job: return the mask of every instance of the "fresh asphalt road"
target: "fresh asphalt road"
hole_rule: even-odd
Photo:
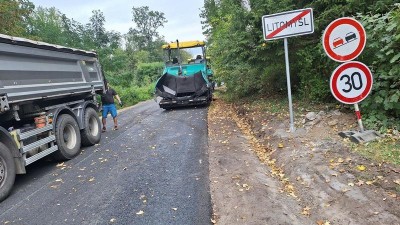
[[[108,131],[103,134],[101,144],[83,149],[82,154],[71,160],[63,163],[43,160],[28,167],[26,175],[18,175],[11,196],[0,204],[0,224],[36,224],[40,225],[55,224],[161,224],[203,225],[211,223],[211,204],[209,188],[207,144],[207,108],[189,108],[167,111],[160,109],[154,101],[147,101],[120,113],[119,118],[120,130],[111,131],[112,123],[108,117]]]

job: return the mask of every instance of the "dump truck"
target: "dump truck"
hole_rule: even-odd
[[[165,66],[162,75],[158,80],[155,87],[155,93],[156,97],[160,97],[159,106],[164,109],[169,109],[180,106],[199,105],[208,105],[212,100],[213,83],[212,81],[213,73],[208,63],[208,59],[206,55],[205,41],[191,41],[181,42],[177,41],[162,46],[164,53]],[[192,60],[192,58],[185,61],[182,60],[183,54],[188,55],[196,55]]]
[[[27,166],[38,160],[50,155],[54,160],[65,160],[72,159],[80,153],[82,145],[88,146],[98,143],[101,137],[101,124],[98,114],[98,105],[96,94],[104,93],[104,80],[96,52],[87,51],[50,44],[17,37],[13,37],[0,34],[0,202],[6,198],[12,190],[16,174],[25,174]]]

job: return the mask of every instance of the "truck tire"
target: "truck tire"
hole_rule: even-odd
[[[82,145],[87,146],[91,146],[96,144],[100,142],[101,136],[101,122],[98,115],[97,114],[96,110],[90,107],[88,107],[87,109],[86,107],[84,122],[85,120],[85,127],[81,132]]]
[[[80,130],[77,122],[71,115],[65,114],[61,114],[57,119],[55,129],[56,142],[58,146],[59,150],[54,153],[54,158],[57,160],[67,160],[73,158],[80,153],[81,149],[81,139]]]
[[[15,180],[16,172],[15,166],[12,155],[8,147],[4,145],[4,144],[0,142],[0,202],[2,202],[10,193]]]

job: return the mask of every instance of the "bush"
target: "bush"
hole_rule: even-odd
[[[149,85],[140,87],[136,86],[126,87],[117,86],[113,86],[113,90],[114,88],[118,94],[123,102],[124,102],[124,107],[125,107],[137,104],[139,102],[147,100],[152,98],[153,96],[154,88],[155,84],[151,84]]]
[[[151,63],[141,63],[139,64],[135,73],[135,80],[136,84],[147,85],[151,83],[156,81],[161,75],[163,70],[164,64],[165,63],[159,62],[155,62]]]
[[[367,33],[368,40],[361,60],[372,68],[374,79],[373,89],[370,96],[363,101],[362,105],[366,115],[365,121],[370,128],[385,130],[389,128],[400,128],[400,121],[397,119],[400,115],[400,26],[400,6],[398,3],[393,10],[385,14],[365,15],[360,15],[359,17],[364,25]]]

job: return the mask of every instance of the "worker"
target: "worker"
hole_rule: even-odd
[[[203,59],[202,61],[202,56],[201,55],[197,55],[195,61],[195,63],[202,63]]]
[[[114,98],[116,98],[121,106],[123,105],[123,104],[120,98],[115,90],[110,87],[107,81],[107,80],[104,81],[105,87],[105,91],[106,92],[101,95],[102,109],[102,123],[103,125],[102,132],[106,132],[106,121],[108,114],[109,113],[110,113],[113,119],[114,123],[114,130],[118,130],[117,114],[117,110],[114,102]]]

